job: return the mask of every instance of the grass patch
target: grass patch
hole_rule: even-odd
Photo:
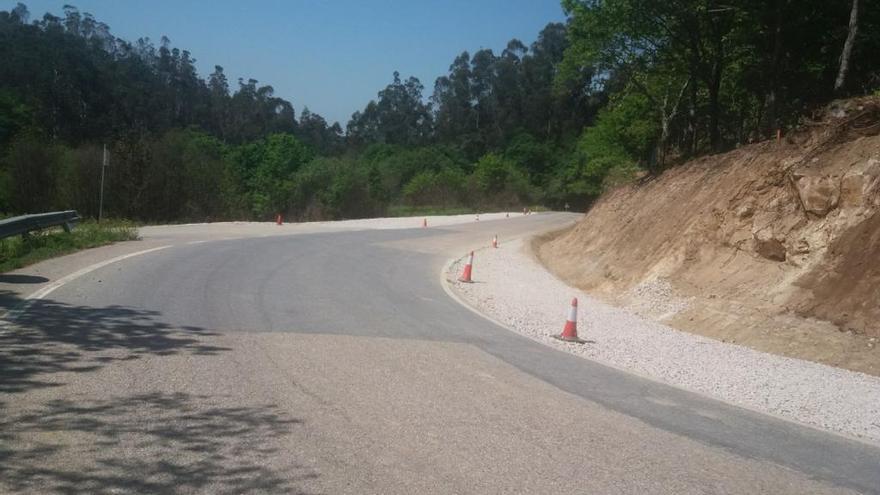
[[[138,239],[138,231],[132,222],[116,220],[106,220],[99,223],[91,220],[79,223],[69,234],[58,228],[48,229],[43,231],[33,232],[26,238],[19,236],[12,237],[0,240],[0,273],[16,269],[47,259],[85,249],[113,243],[119,241],[134,240]]]

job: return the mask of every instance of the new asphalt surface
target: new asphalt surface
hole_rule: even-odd
[[[33,301],[0,331],[0,493],[633,493],[880,493],[880,448],[692,394],[542,346],[483,319],[452,300],[443,289],[439,272],[448,259],[487,243],[496,232],[502,240],[563,227],[578,217],[565,214],[540,215],[427,229],[362,230],[221,226],[145,228],[143,241],[74,256],[0,278],[0,300],[7,309],[26,303],[23,294],[95,260],[157,247],[164,248],[93,269]],[[479,284],[479,257],[473,275]]]

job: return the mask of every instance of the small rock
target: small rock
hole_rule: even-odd
[[[794,254],[808,254],[810,251],[810,247],[809,242],[805,239],[799,239],[795,245],[793,251]]]
[[[771,231],[763,230],[754,234],[755,250],[760,256],[773,261],[786,261],[786,250],[784,245],[780,240],[773,236]]]
[[[821,217],[826,215],[838,205],[840,194],[839,186],[837,182],[834,178],[827,176],[808,174],[802,172],[794,175],[794,183],[802,203],[806,211],[812,213]]]
[[[750,205],[744,205],[736,210],[736,216],[741,219],[745,219],[751,217],[755,212],[754,206],[749,204]]]

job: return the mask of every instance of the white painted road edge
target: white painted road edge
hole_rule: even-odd
[[[9,311],[0,318],[0,328],[6,327],[13,322],[35,302],[44,298],[56,290],[68,283],[91,272],[111,264],[130,258],[169,248],[172,245],[165,245],[119,256],[91,265],[62,277],[29,295],[25,297],[25,300],[17,307]]]

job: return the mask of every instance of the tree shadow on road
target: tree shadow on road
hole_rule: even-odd
[[[156,392],[111,397],[95,394],[88,387],[86,397],[62,386],[73,381],[71,374],[96,372],[117,362],[174,355],[222,356],[231,348],[215,345],[217,333],[196,327],[168,325],[156,311],[120,306],[94,307],[67,304],[50,300],[39,300],[0,327],[0,402],[0,433],[0,493],[212,493],[301,493],[295,485],[317,476],[301,466],[284,449],[291,444],[289,437],[302,422],[274,405],[227,406],[234,400],[228,397]],[[57,387],[57,393],[46,388]]]
[[[0,327],[0,393],[24,392],[36,388],[63,385],[62,373],[95,371],[114,361],[136,359],[145,355],[169,355],[181,353],[212,355],[229,349],[209,343],[215,333],[196,327],[173,327],[161,321],[158,312],[121,306],[95,307],[70,305],[50,300],[41,300],[34,303],[13,321]]]
[[[28,411],[0,417],[0,491],[16,493],[82,493],[99,494],[122,493],[304,493],[294,485],[318,477],[313,471],[297,464],[282,450],[290,431],[303,423],[275,405],[252,407],[217,407],[218,398],[177,393],[150,393],[92,401],[51,400]]]
[[[22,274],[0,274],[0,283],[15,284],[42,284],[50,281],[47,277]]]

